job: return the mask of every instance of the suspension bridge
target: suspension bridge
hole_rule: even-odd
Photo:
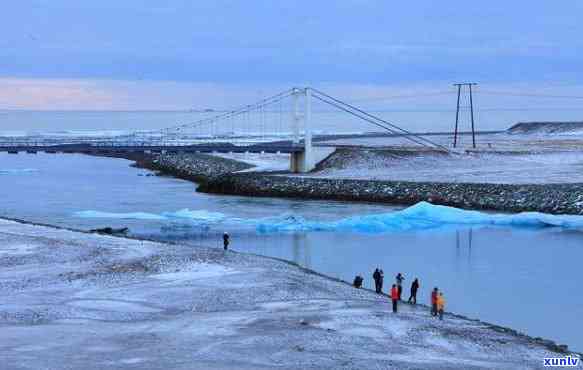
[[[380,117],[314,88],[304,87],[290,89],[260,100],[254,103],[206,117],[196,121],[177,125],[157,130],[137,131],[122,135],[108,138],[77,137],[73,138],[18,138],[0,139],[0,152],[7,152],[12,154],[45,152],[46,153],[80,153],[105,155],[115,153],[266,153],[290,153],[290,172],[309,172],[322,160],[336,149],[332,146],[318,144],[314,139],[319,122],[314,122],[312,114],[312,105],[316,101],[378,132],[399,137],[416,147],[445,152],[449,152],[448,148],[422,136],[409,131]]]

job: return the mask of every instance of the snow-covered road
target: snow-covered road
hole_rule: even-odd
[[[290,264],[266,258],[201,247],[195,249],[182,246],[94,235],[0,220],[0,364],[2,369],[102,369],[106,368],[151,369],[404,369],[412,368],[435,369],[516,369],[541,367],[544,357],[558,355],[524,337],[496,331],[481,323],[447,315],[442,323],[430,317],[425,307],[415,307],[403,304],[399,314],[391,314],[388,299],[305,271]]]

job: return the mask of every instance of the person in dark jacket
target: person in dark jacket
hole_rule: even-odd
[[[376,268],[373,274],[373,279],[375,283],[375,290],[377,294],[380,294],[381,292],[380,283],[380,279],[381,277],[380,272],[378,268]]]
[[[439,288],[435,287],[431,294],[431,315],[433,316],[437,316],[438,312],[437,304],[438,296],[438,289]]]
[[[416,277],[411,286],[410,298],[409,296],[408,302],[411,303],[416,304],[416,298],[417,292],[419,288],[419,282],[417,278]]]
[[[405,278],[404,277],[401,273],[398,273],[396,277],[396,283],[398,290],[399,296],[399,300],[401,300],[402,290],[402,284]]]
[[[225,252],[227,249],[228,251],[228,247],[230,242],[230,237],[228,233],[226,232],[224,232],[223,237],[223,244]]]
[[[362,286],[363,281],[363,277],[359,275],[356,275],[353,282],[353,286],[356,288],[361,288]]]
[[[384,280],[384,272],[381,268],[379,271],[380,272],[380,276],[379,283],[380,281],[379,288],[379,293],[382,293],[382,291]]]
[[[393,284],[392,287],[391,291],[392,309],[394,313],[397,313],[399,297],[399,292],[398,288],[396,284]]]

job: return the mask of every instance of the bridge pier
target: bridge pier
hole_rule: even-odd
[[[305,156],[305,152],[294,152],[290,154],[290,171],[293,173],[306,173],[314,169],[307,166],[306,165]]]
[[[307,173],[315,169],[318,163],[322,161],[332,154],[337,149],[334,147],[316,147],[311,149],[310,158],[306,158],[306,151],[296,152],[292,152],[290,155],[290,171],[293,173]]]

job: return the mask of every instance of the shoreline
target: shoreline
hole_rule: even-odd
[[[380,203],[406,206],[410,206],[424,201],[433,204],[472,210],[497,211],[512,213],[527,212],[538,212],[550,214],[583,215],[583,184],[534,184],[530,185],[467,183],[420,182],[316,178],[299,176],[295,177],[245,173],[246,174],[234,174],[208,179],[200,184],[198,191],[215,194],[238,195],[260,197],[278,197],[323,200]]]
[[[107,156],[135,161],[133,166],[154,171],[161,175],[169,176],[193,182],[199,185],[195,191],[203,193],[260,197],[272,197],[390,204],[404,206],[413,205],[421,201],[464,209],[509,212],[513,213],[526,212],[537,212],[553,214],[583,215],[583,184],[578,183],[560,184],[508,184],[486,183],[430,182],[320,178],[295,175],[291,177],[289,173],[275,172],[264,173],[259,172],[233,173],[253,166],[235,160],[222,158],[204,154],[188,155],[171,155],[159,156],[144,154],[116,154]]]
[[[450,317],[485,326],[488,329],[498,333],[507,334],[526,341],[532,345],[541,346],[550,351],[560,354],[569,355],[576,355],[583,358],[583,352],[578,352],[570,350],[567,344],[559,344],[553,340],[536,337],[530,335],[511,328],[488,322],[483,321],[478,318],[472,318],[464,315],[446,311],[446,314]],[[145,241],[163,245],[183,247],[179,242],[160,241],[155,239],[143,238],[133,236],[111,235],[105,235],[85,230],[54,225],[27,221],[22,219],[6,217],[0,217],[1,220],[37,227],[42,227],[53,229],[85,234],[99,237],[103,237],[126,240]],[[325,279],[331,282],[342,284],[353,289],[372,294],[375,297],[376,293],[371,289],[367,288],[354,288],[350,282],[324,274],[315,270],[304,267],[294,262],[282,258],[267,256],[246,252],[241,252],[234,250],[229,250],[229,253],[244,256],[251,256],[255,258],[278,262],[292,267],[296,269],[301,273]],[[413,305],[404,301],[400,304],[429,311],[431,309],[428,305],[421,303]],[[211,250],[218,249],[206,246],[199,246],[194,248],[203,248]],[[381,297],[389,299],[388,294],[382,292]]]

